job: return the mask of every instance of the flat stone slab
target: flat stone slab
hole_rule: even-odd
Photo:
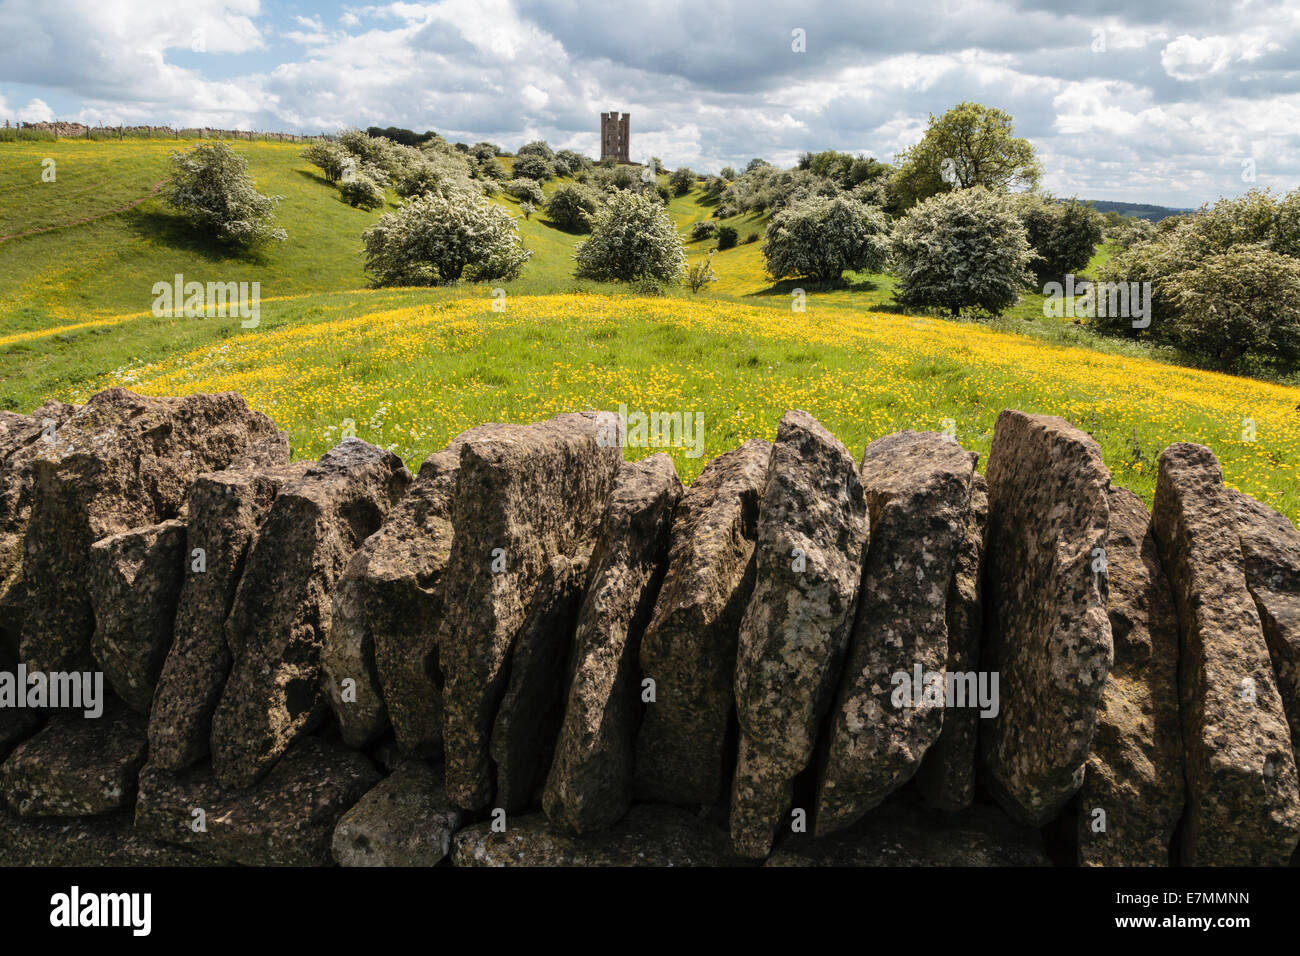
[[[24,540],[33,498],[32,463],[45,447],[54,441],[58,427],[78,410],[78,406],[51,400],[27,415],[0,410],[0,660],[16,661],[23,628],[26,600],[23,573]]]
[[[543,809],[554,826],[582,834],[609,826],[623,816],[631,800],[636,736],[643,707],[636,674],[640,640],[651,613],[666,567],[672,516],[684,490],[670,457],[662,452],[620,468],[591,557],[587,592],[580,609],[574,637],[575,663],[567,695],[565,714],[543,795]]]
[[[440,864],[450,851],[451,838],[464,822],[464,813],[447,800],[442,770],[415,759],[405,762],[367,793],[339,820],[332,837],[332,854],[336,862],[345,867],[425,867]]]
[[[15,748],[0,769],[0,785],[10,809],[21,817],[77,817],[107,813],[130,806],[135,802],[137,776],[145,761],[147,747],[145,719],[117,705],[109,705],[100,717],[90,719],[80,714],[55,714],[40,732]]]
[[[362,747],[382,735],[391,726],[403,751],[428,758],[439,758],[442,753],[442,690],[437,661],[436,632],[443,610],[440,580],[449,560],[454,533],[451,521],[451,506],[459,467],[460,445],[481,432],[472,428],[426,459],[408,489],[381,526],[351,558],[333,593],[333,623],[321,657],[329,700],[346,743]],[[345,700],[344,685],[351,680],[351,698]]]
[[[1110,490],[1110,527],[1108,548],[1109,612],[1114,646],[1114,660],[1098,710],[1096,730],[1079,799],[1078,837],[1080,862],[1085,865],[1126,866],[1167,866],[1174,832],[1183,811],[1185,785],[1178,696],[1178,626],[1171,593],[1151,527],[1151,517],[1143,501],[1124,488]]]
[[[514,814],[538,799],[554,757],[555,748],[564,719],[568,678],[574,636],[588,578],[590,554],[570,558],[562,556],[553,559],[542,578],[512,654],[509,683],[496,715],[489,749],[496,770],[496,806]]]
[[[904,431],[877,440],[866,447],[860,472],[870,515],[870,543],[864,566],[857,615],[832,716],[828,748],[818,776],[815,833],[820,836],[848,827],[916,773],[928,748],[937,740],[946,714],[942,693],[937,701],[925,698],[925,674],[943,680],[946,671],[948,598],[959,551],[966,534],[976,456],[942,434]],[[896,674],[913,683],[919,665],[923,686],[902,694]]]
[[[99,816],[78,818],[24,818],[0,808],[0,867],[178,867],[211,866],[220,862],[188,848],[174,846],[145,838],[134,829],[134,812],[128,809]]]
[[[330,592],[354,552],[378,527],[409,484],[410,474],[395,455],[351,437],[326,454],[300,478],[283,484],[251,549],[225,629],[234,662],[212,720],[212,765],[218,778],[228,786],[249,786],[262,777],[297,738],[309,732],[329,711],[321,687],[321,654],[330,626]]]
[[[437,636],[438,662],[443,675],[444,739],[448,795],[466,809],[484,809],[492,799],[490,739],[497,708],[506,689],[510,654],[540,580],[551,558],[587,551],[596,532],[622,456],[621,442],[604,439],[619,432],[618,418],[610,412],[561,415],[539,424],[482,426],[461,447],[452,511],[453,539],[450,558],[440,584],[446,598]]]
[[[378,783],[381,776],[364,754],[309,736],[296,743],[261,781],[243,790],[221,786],[206,762],[175,773],[147,765],[140,775],[140,787],[135,822],[136,831],[150,839],[191,847],[210,857],[235,864],[277,866],[322,866],[331,864],[331,843],[336,825],[345,812]]]
[[[554,829],[542,813],[507,818],[505,832],[494,832],[490,821],[461,829],[454,838],[452,856],[455,866],[625,867],[728,866],[740,863],[731,850],[726,831],[690,812],[674,806],[650,804],[634,804],[623,819],[610,829],[578,836]]]
[[[637,743],[634,789],[637,800],[686,804],[713,804],[723,795],[729,755],[724,752],[729,732],[734,733],[734,674],[739,625],[752,593],[756,566],[753,558],[759,503],[766,482],[771,442],[755,439],[709,461],[681,500],[674,516],[668,568],[650,623],[641,641],[640,660],[642,675],[655,681],[655,701],[647,706]]]
[[[984,545],[988,516],[987,481],[977,472],[972,479],[971,502],[967,522],[947,600],[947,673],[979,676],[980,654],[984,636],[983,594]],[[961,810],[971,805],[975,795],[978,731],[982,719],[980,708],[968,707],[946,710],[939,736],[926,753],[914,780],[930,806],[949,811]]]
[[[91,643],[92,656],[119,697],[137,713],[148,714],[154,695],[158,677],[172,642],[175,615],[185,567],[186,525],[181,519],[171,520],[130,530],[96,541],[91,547],[87,579],[95,615],[95,628]]]
[[[1300,765],[1300,534],[1289,519],[1251,497],[1231,490],[1229,496],[1236,506],[1247,587],[1257,608],[1291,733],[1293,747]]]
[[[1007,410],[999,414],[986,471],[989,490],[989,522],[986,553],[987,661],[981,668],[999,673],[999,713],[980,727],[980,744],[989,787],[1008,813],[1027,825],[1042,825],[1054,817],[1081,786],[1096,721],[1096,712],[1113,657],[1104,568],[1109,516],[1108,492],[1110,478],[1095,440],[1062,419]]]
[[[1257,607],[1248,590],[1236,504],[1223,486],[1220,464],[1208,447],[1179,442],[1166,448],[1160,458],[1153,514],[1155,536],[1172,591],[1178,619],[1180,646],[1180,705],[1188,796],[1180,833],[1181,863],[1188,865],[1286,865],[1300,840],[1300,793],[1291,737]]]
[[[186,553],[171,645],[160,672],[149,713],[150,762],[164,769],[181,769],[202,759],[209,751],[213,715],[231,668],[231,653],[224,629],[251,545],[281,485],[302,476],[312,463],[299,462],[256,469],[230,469],[198,476],[187,500]]]
[[[831,703],[852,626],[868,533],[866,500],[856,466],[842,444],[806,412],[795,410],[783,415],[773,449],[758,518],[755,587],[739,631],[735,687],[739,737],[738,763],[732,790],[730,828],[736,852],[748,857],[765,857],[792,801],[794,779],[811,763],[821,719]]]

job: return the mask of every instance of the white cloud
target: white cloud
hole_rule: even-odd
[[[1192,15],[1152,6],[1094,17],[1058,12],[1050,0],[878,0],[868,8],[820,0],[716,0],[704,20],[691,0],[616,7],[583,0],[434,0],[347,6],[336,14],[288,12],[246,0],[0,0],[0,91],[26,111],[94,122],[185,123],[248,128],[326,130],[343,125],[397,124],[469,141],[487,138],[512,148],[533,137],[594,153],[601,109],[632,112],[632,153],[708,171],[758,155],[788,163],[804,150],[835,148],[889,158],[919,139],[928,116],[968,98],[1005,108],[1042,154],[1048,186],[1065,193],[1190,205],[1234,187],[1230,174],[1244,155],[1257,159],[1261,183],[1289,189],[1300,183],[1300,70],[1281,53],[1300,42],[1300,15],[1280,0],[1201,5]],[[808,53],[789,52],[790,27],[807,27]],[[1097,28],[1105,31],[1105,54],[1089,50]],[[202,31],[206,54],[191,53],[195,30]]]
[[[1264,36],[1254,35],[1196,37],[1182,34],[1165,46],[1161,53],[1161,64],[1167,74],[1179,80],[1190,81],[1202,79],[1214,74],[1222,73],[1235,63],[1252,62],[1268,53],[1280,51],[1282,46]]]

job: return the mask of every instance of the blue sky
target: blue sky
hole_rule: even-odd
[[[1044,0],[877,0],[870,4],[747,2],[588,3],[575,0],[451,0],[367,4],[262,2],[253,0],[0,0],[0,117],[318,131],[376,124],[436,130],[454,141],[489,139],[511,148],[536,137],[594,154],[601,109],[631,112],[633,155],[710,171],[757,156],[788,164],[803,150],[833,148],[888,158],[918,139],[929,116],[967,98],[1003,107],[1038,149],[1046,171],[1044,185],[1059,194],[1190,206],[1257,186],[1290,191],[1300,180],[1300,4],[1258,0],[1055,3]],[[794,30],[806,37],[804,52],[792,50]]]

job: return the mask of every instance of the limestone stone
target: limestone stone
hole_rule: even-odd
[[[582,833],[609,827],[624,815],[631,801],[636,737],[642,712],[637,662],[640,642],[665,573],[673,513],[684,491],[669,455],[659,453],[620,468],[603,517],[592,554],[587,591],[578,618],[574,639],[576,661],[568,689],[564,718],[545,788],[542,807],[554,827]]]
[[[489,748],[495,713],[506,688],[511,650],[539,582],[552,557],[575,554],[590,547],[622,457],[617,415],[590,412],[560,416],[537,424],[484,426],[462,444],[452,508],[454,535],[450,557],[440,585],[446,597],[437,635],[438,663],[443,675],[444,744],[449,797],[466,809],[482,809],[493,797]]]
[[[340,818],[332,836],[332,854],[336,862],[345,867],[415,867],[436,866],[450,853],[451,838],[464,822],[464,813],[447,801],[441,768],[432,768],[423,761],[413,759],[407,761],[367,793]]]
[[[212,765],[218,779],[227,786],[248,787],[266,774],[290,745],[317,724],[327,710],[321,690],[320,653],[330,626],[330,592],[354,551],[377,529],[410,482],[410,474],[395,455],[351,437],[327,453],[299,479],[283,484],[251,549],[225,629],[234,662],[212,720]]]
[[[137,776],[145,761],[147,746],[145,720],[115,703],[106,706],[100,718],[88,718],[79,713],[53,715],[41,731],[14,749],[0,770],[4,795],[11,810],[22,817],[71,817],[101,814],[131,806],[135,802]]]
[[[1108,547],[1109,613],[1114,647],[1114,660],[1098,710],[1097,725],[1079,801],[1078,837],[1080,861],[1086,865],[1129,866],[1168,866],[1172,837],[1184,807],[1184,774],[1178,698],[1178,627],[1171,593],[1151,528],[1151,517],[1141,499],[1126,489],[1111,489]]]
[[[830,703],[853,622],[868,532],[865,497],[856,467],[844,446],[806,412],[795,410],[783,415],[772,452],[758,518],[755,587],[739,631],[735,686],[740,750],[732,789],[730,831],[736,851],[747,857],[766,857],[792,798],[794,778],[808,766],[813,756],[818,727]]]
[[[674,516],[668,570],[640,649],[641,672],[655,682],[655,701],[648,707],[638,736],[634,788],[637,799],[653,802],[712,804],[723,794],[729,732],[734,735],[734,675],[739,624],[753,589],[758,511],[772,447],[769,441],[755,439],[709,461],[683,497]]]
[[[895,674],[913,682],[916,668],[943,681],[948,656],[946,620],[949,594],[959,551],[965,537],[976,456],[942,434],[904,431],[874,441],[866,448],[860,472],[870,516],[870,543],[865,561],[856,619],[845,664],[845,671],[831,715],[831,728],[826,755],[819,772],[815,830],[819,837],[850,825],[914,775],[929,746],[938,738],[945,716],[944,700],[925,701],[922,687],[902,695]]]
[[[186,554],[171,646],[166,656],[154,694],[149,723],[150,762],[163,769],[179,770],[200,760],[209,752],[212,718],[231,667],[231,652],[223,630],[253,541],[278,489],[287,481],[302,477],[311,463],[301,462],[254,469],[229,469],[198,476],[187,499]]]
[[[1000,710],[980,727],[980,744],[990,789],[1009,814],[1026,824],[1040,825],[1053,818],[1080,787],[1096,721],[1096,712],[1112,660],[1112,641],[1106,609],[1105,549],[1107,544],[1109,475],[1094,439],[1059,418],[1007,410],[999,414],[986,472],[989,489],[989,522],[986,557],[988,661],[981,668],[999,673]]]
[[[186,526],[182,519],[173,519],[127,531],[99,540],[92,545],[86,577],[96,624],[90,648],[94,659],[119,697],[138,713],[148,714],[162,665],[172,643],[174,619],[185,568]]]
[[[946,673],[978,674],[984,633],[983,612],[983,581],[984,545],[988,516],[987,481],[977,472],[972,480],[971,505],[948,597],[946,620],[948,639]],[[928,804],[936,808],[951,811],[961,810],[971,805],[975,795],[977,744],[981,714],[976,707],[947,710],[938,738],[926,753],[915,779]]]
[[[1300,838],[1300,795],[1291,738],[1258,611],[1247,587],[1237,507],[1223,485],[1220,465],[1208,447],[1176,442],[1160,456],[1153,515],[1154,532],[1173,595],[1179,626],[1179,688],[1187,786],[1186,807],[1180,832],[1181,862],[1185,865],[1280,865],[1288,862]]]
[[[569,663],[571,659],[574,633],[582,604],[589,569],[590,553],[573,558],[560,556],[553,559],[540,582],[524,624],[519,633],[511,660],[509,683],[496,716],[489,748],[495,766],[497,792],[494,804],[512,814],[531,804],[544,784],[564,718]]]
[[[141,773],[135,821],[136,832],[146,839],[187,846],[223,862],[254,866],[322,866],[331,864],[331,840],[339,819],[381,778],[365,755],[315,737],[305,737],[292,746],[266,776],[248,789],[234,789],[221,785],[206,762],[173,773],[147,764]]]
[[[242,460],[271,464],[288,460],[287,441],[267,416],[249,410],[243,399],[234,393],[200,394],[176,398],[144,397],[118,387],[96,394],[56,429],[54,442],[38,442],[39,454],[31,463],[33,487],[31,514],[24,538],[23,574],[27,612],[21,646],[22,659],[35,671],[84,670],[90,664],[94,616],[86,584],[91,544],[111,535],[178,517],[191,483],[202,472],[222,469]]]

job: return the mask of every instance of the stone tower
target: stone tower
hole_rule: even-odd
[[[621,163],[630,163],[629,149],[630,129],[630,114],[615,111],[601,114],[601,161],[609,158]]]

